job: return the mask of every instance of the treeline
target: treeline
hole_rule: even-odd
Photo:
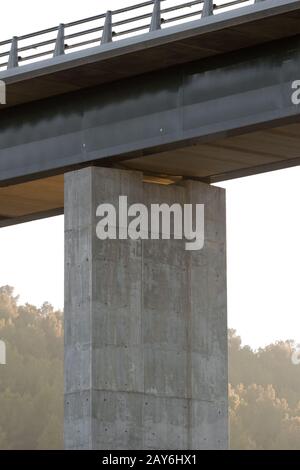
[[[229,401],[231,444],[231,449],[252,449],[264,450],[287,449],[300,450],[300,365],[293,364],[292,355],[296,345],[291,341],[283,341],[272,344],[255,352],[248,346],[241,347],[241,339],[234,330],[229,330]]]
[[[13,288],[7,286],[0,288],[0,339],[5,341],[7,348],[7,366],[0,366],[0,449],[63,449],[63,315],[46,303],[39,309],[30,305],[18,306],[18,298],[14,296]],[[241,347],[241,340],[234,331],[229,330],[229,371],[230,383],[229,387],[231,448],[236,449],[300,449],[300,367],[292,364],[291,357],[294,344],[288,341],[274,344],[255,352],[248,347]]]
[[[13,294],[13,289],[7,286],[0,288],[0,339],[5,341],[7,352],[7,366],[0,365],[0,449],[58,449],[63,447],[63,318],[61,312],[55,312],[51,306],[45,303],[40,310],[30,305],[17,306],[17,298]]]

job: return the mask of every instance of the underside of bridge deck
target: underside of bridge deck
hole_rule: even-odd
[[[270,129],[217,140],[133,159],[125,160],[109,166],[120,168],[139,170],[144,173],[144,180],[161,184],[172,184],[181,179],[198,179],[209,183],[213,183],[229,179],[300,165],[300,123],[277,128]],[[0,187],[0,226],[4,226],[56,215],[64,213],[64,181],[63,174],[60,174],[27,182]]]

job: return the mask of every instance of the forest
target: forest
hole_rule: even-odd
[[[55,311],[50,304],[46,303],[40,308],[30,305],[20,305],[12,287],[6,286],[0,288],[0,339],[6,343],[7,365],[0,365],[0,449],[6,450],[15,449],[63,449],[63,312]],[[229,405],[231,449],[267,450],[284,449],[300,450],[300,365],[293,364],[291,358],[296,346],[291,340],[285,340],[254,351],[248,346],[243,346],[241,339],[234,330],[229,330],[228,336],[229,346]]]

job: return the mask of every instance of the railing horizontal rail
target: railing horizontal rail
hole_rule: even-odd
[[[0,65],[0,70],[6,67],[12,68],[24,63],[29,63],[48,56],[56,56],[71,52],[73,50],[112,41],[125,36],[129,37],[136,34],[158,29],[193,18],[198,18],[215,14],[220,10],[230,9],[264,0],[191,0],[178,4],[173,0],[150,0],[137,4],[128,6],[120,9],[79,20],[63,24],[0,42],[0,57],[5,59]],[[82,25],[86,26],[77,31],[73,29]],[[126,29],[121,29],[124,25],[129,27]],[[80,38],[84,39],[74,42],[72,41]],[[35,41],[36,37],[41,40]],[[135,13],[133,17],[131,11]],[[96,22],[100,24],[91,24]]]

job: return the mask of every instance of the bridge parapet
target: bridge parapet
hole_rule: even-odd
[[[178,4],[175,0],[150,0],[80,20],[75,21],[21,36],[0,42],[0,69],[11,68],[48,58],[119,40],[124,38],[158,30],[184,22],[209,16],[216,15],[229,9],[238,8],[258,2],[258,0],[200,0],[184,1]]]

